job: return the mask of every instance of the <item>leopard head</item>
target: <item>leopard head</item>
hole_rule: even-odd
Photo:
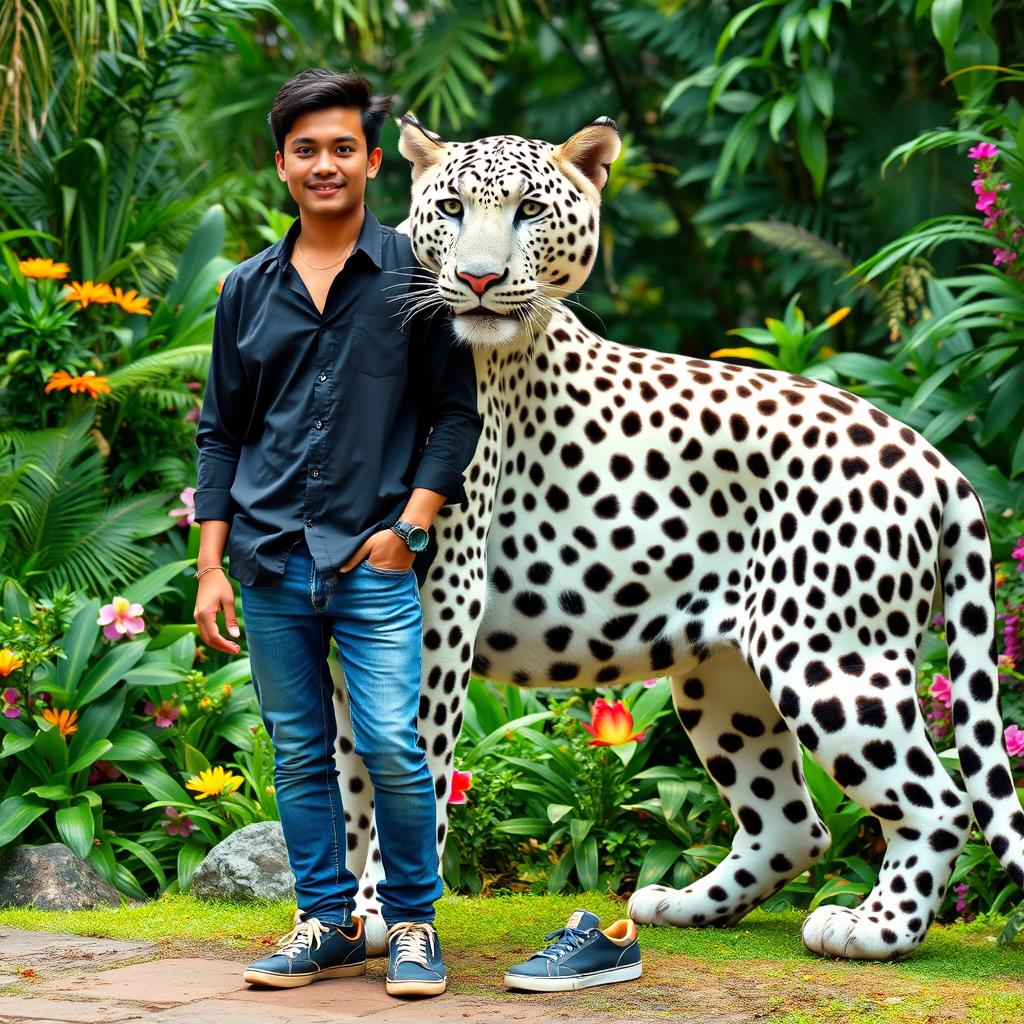
[[[589,276],[598,247],[600,195],[621,146],[617,125],[608,117],[599,118],[560,145],[508,135],[451,143],[423,126],[409,114],[399,120],[399,151],[412,165],[412,202],[406,226],[416,256],[426,273],[411,302],[418,307],[445,305],[451,310],[456,335],[465,343],[485,347],[512,345],[545,326],[560,299],[578,289]]]

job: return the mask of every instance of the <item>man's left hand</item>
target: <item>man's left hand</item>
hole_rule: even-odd
[[[371,565],[384,569],[399,570],[406,570],[412,567],[416,555],[408,547],[403,539],[388,527],[371,535],[349,560],[341,568],[340,572],[347,572],[365,559],[369,559]]]

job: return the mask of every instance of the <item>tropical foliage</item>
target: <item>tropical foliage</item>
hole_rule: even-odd
[[[452,139],[507,132],[558,141],[603,113],[617,118],[625,142],[604,194],[601,262],[574,307],[589,326],[629,344],[758,364],[828,380],[861,395],[925,434],[965,473],[984,499],[997,551],[1005,738],[1020,777],[1024,721],[1022,629],[1024,546],[1024,207],[1024,114],[1020,102],[1022,22],[1008,0],[758,0],[566,0],[407,0],[201,0],[14,0],[0,9],[0,140],[10,167],[0,191],[0,843],[63,841],[130,897],[185,887],[208,847],[243,823],[276,816],[271,748],[259,720],[245,656],[233,660],[197,644],[193,606],[195,433],[219,283],[231,266],[281,236],[293,217],[276,175],[266,113],[281,81],[306,66],[358,67],[428,124]],[[723,857],[734,822],[670,713],[664,680],[585,698],[562,689],[526,694],[473,680],[454,771],[444,875],[454,889],[597,887],[623,893],[656,880],[684,886]],[[774,907],[856,902],[871,886],[882,855],[878,826],[808,758],[804,772],[834,841],[824,860],[772,898]],[[947,918],[1010,908],[1019,897],[977,833],[960,858],[943,912]],[[952,773],[947,655],[940,619],[921,654],[919,698]],[[409,175],[388,125],[382,139],[386,160],[369,198],[386,223],[405,217]]]

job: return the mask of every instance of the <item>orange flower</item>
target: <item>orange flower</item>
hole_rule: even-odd
[[[830,327],[834,326],[844,320],[851,310],[851,307],[843,307],[828,315],[823,323],[827,324]]]
[[[70,269],[68,264],[61,262],[55,262],[49,259],[35,258],[19,261],[19,271],[27,278],[60,280],[68,276]]]
[[[600,697],[594,704],[591,710],[593,724],[581,723],[585,729],[596,738],[588,745],[595,746],[613,746],[641,740],[645,734],[633,732],[634,721],[631,713],[620,700],[610,703]]]
[[[77,301],[83,309],[91,303],[104,304],[115,302],[114,295],[109,284],[103,283],[95,283],[88,280],[84,282],[75,282],[65,287],[68,289],[65,295],[66,301]]]
[[[77,731],[77,710],[45,708],[42,714],[43,718],[58,728],[62,736],[67,736]]]
[[[110,393],[111,390],[105,375],[97,376],[94,371],[90,370],[79,376],[74,376],[63,370],[52,373],[44,389],[45,393],[55,390],[69,389],[73,393],[88,393],[94,400],[102,393]]]
[[[0,677],[7,677],[12,672],[24,665],[24,659],[15,654],[10,648],[5,647],[0,650]]]
[[[116,286],[113,291],[113,299],[125,312],[148,315],[152,315],[152,311],[148,308],[148,303],[152,300],[148,297],[140,297],[135,289],[123,292],[121,288]]]

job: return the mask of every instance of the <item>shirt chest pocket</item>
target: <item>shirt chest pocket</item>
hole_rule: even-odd
[[[351,336],[351,360],[353,368],[360,372],[376,378],[393,377],[404,374],[407,369],[409,353],[409,339],[407,331],[402,328],[401,314],[389,315],[359,314],[354,319]]]

